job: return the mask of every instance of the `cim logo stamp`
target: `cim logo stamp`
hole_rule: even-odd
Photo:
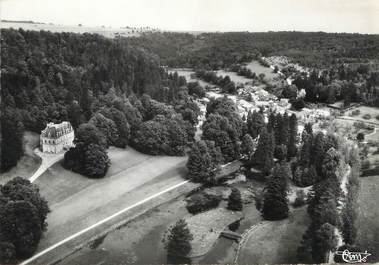
[[[347,249],[343,250],[345,251],[336,251],[335,255],[340,255],[342,256],[342,260],[348,263],[359,263],[366,262],[367,257],[371,255],[371,254],[367,252],[367,250],[364,252],[351,252]]]

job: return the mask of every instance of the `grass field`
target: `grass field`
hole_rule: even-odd
[[[272,222],[266,221],[257,227],[254,231],[250,233],[248,238],[242,249],[238,258],[238,264],[289,264],[297,262],[296,255],[297,248],[300,244],[303,235],[309,224],[309,218],[306,211],[306,205],[304,207],[292,210],[288,219]]]
[[[378,205],[379,199],[379,176],[378,175],[374,176],[365,177],[361,178],[361,188],[358,199],[359,211],[357,222],[358,236],[357,234],[356,244],[364,251],[366,250],[373,255],[369,257],[367,262],[379,262],[379,209]]]
[[[218,70],[217,73],[218,76],[223,76],[224,78],[227,74],[234,83],[235,81],[235,84],[240,84],[238,83],[244,84],[253,80],[251,79],[249,79],[243,76],[239,76],[236,72],[232,72],[223,70]]]
[[[344,116],[360,121],[367,122],[375,124],[379,126],[379,120],[375,117],[379,115],[379,108],[364,106],[360,106],[349,110],[344,113]],[[352,112],[358,110],[359,110],[360,113],[357,115],[353,115]],[[369,115],[371,117],[367,119],[363,118],[365,115]]]
[[[101,179],[90,179],[64,169],[59,162],[53,166],[37,179],[35,183],[39,185],[41,194],[48,200],[51,210],[47,220],[49,226],[44,238],[40,241],[40,247],[42,248],[58,242],[66,237],[99,221],[130,205],[134,204],[152,195],[179,183],[183,182],[186,171],[185,164],[187,157],[150,156],[140,153],[130,148],[125,149],[109,148],[109,154],[112,164],[106,176]]]
[[[38,168],[41,163],[41,159],[36,155],[34,153],[34,149],[39,146],[39,134],[31,132],[25,132],[24,137],[24,154],[18,162],[17,166],[13,168],[9,171],[1,174],[0,179],[0,184],[4,183],[13,178],[17,176],[21,176],[22,177],[27,178],[31,177]]]
[[[213,87],[215,85],[213,85],[210,83],[209,83],[197,78],[192,78],[191,75],[193,76],[195,73],[193,70],[189,69],[185,69],[179,68],[181,69],[174,68],[173,69],[169,69],[168,72],[171,73],[177,72],[179,76],[183,76],[185,77],[187,82],[199,82],[200,85],[205,88],[207,86]]]
[[[257,76],[262,73],[265,74],[265,79],[272,82],[274,78],[278,77],[280,76],[276,73],[273,73],[273,69],[270,69],[272,68],[262,66],[258,61],[253,60],[253,61],[246,65],[246,67],[257,74]]]
[[[103,179],[91,179],[63,168],[60,162],[56,163],[35,181],[35,182],[40,188],[42,195],[48,200],[50,205],[52,205],[65,199],[94,184],[104,183],[109,182],[109,178],[121,172],[142,162],[153,158],[153,156],[143,154],[130,148],[126,150],[112,147],[109,147],[108,154],[111,161],[111,165],[106,175]]]

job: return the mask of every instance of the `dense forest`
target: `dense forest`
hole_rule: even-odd
[[[172,67],[192,67],[192,68],[213,70],[228,67],[236,63],[248,62],[255,58],[262,56],[281,55],[288,56],[301,65],[312,67],[323,67],[345,62],[366,62],[371,59],[379,59],[379,35],[370,35],[339,33],[310,32],[274,32],[258,33],[240,32],[218,33],[204,33],[197,35],[186,33],[176,33],[166,32],[162,33],[145,34],[137,38],[131,38],[130,42],[156,54],[160,57],[162,65],[166,65]]]
[[[1,170],[7,170],[14,166],[22,154],[22,130],[30,130],[38,133],[45,127],[47,122],[60,122],[68,119],[76,130],[83,122],[95,126],[106,140],[104,144],[90,142],[86,144],[96,144],[89,149],[96,153],[110,145],[125,147],[128,143],[145,152],[155,154],[183,155],[185,146],[192,141],[199,110],[197,105],[189,98],[186,80],[175,73],[170,75],[160,67],[158,58],[124,40],[107,39],[98,35],[85,34],[40,32],[8,29],[2,29],[1,53],[2,61],[1,95],[3,100],[2,109],[2,129],[3,141]],[[79,168],[71,165],[70,169]],[[92,130],[91,133],[98,134]]]

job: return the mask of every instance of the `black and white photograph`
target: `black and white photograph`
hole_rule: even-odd
[[[0,0],[0,265],[135,265],[200,264],[270,265],[279,264],[379,264],[379,0],[42,0]]]

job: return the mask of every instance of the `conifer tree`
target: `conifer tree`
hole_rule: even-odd
[[[313,258],[316,263],[325,263],[327,262],[326,257],[327,253],[332,250],[336,250],[335,249],[338,243],[338,239],[336,235],[335,234],[335,227],[329,223],[325,223],[316,231],[315,238],[314,246],[312,250]]]
[[[282,163],[274,168],[272,176],[268,179],[267,184],[264,191],[262,213],[263,217],[267,220],[280,220],[288,217],[289,207],[288,209],[287,190],[287,182],[290,177],[290,171],[289,167],[287,163]]]
[[[248,132],[254,140],[258,135],[259,135],[262,129],[265,125],[264,118],[262,114],[254,110],[253,112],[249,111],[247,118],[247,128]]]
[[[272,168],[274,163],[273,158],[275,145],[275,141],[274,137],[272,133],[268,133],[266,129],[264,128],[260,134],[257,148],[251,160],[251,164],[254,165],[258,166],[263,172],[263,173],[267,175],[270,174]]]
[[[330,178],[337,178],[336,171],[341,159],[341,156],[338,151],[333,148],[331,148],[326,152],[322,165],[322,175],[323,179]]]
[[[241,211],[243,207],[242,202],[241,195],[240,191],[236,188],[232,188],[231,193],[229,196],[228,201],[228,209],[235,211]]]
[[[304,168],[308,167],[310,165],[311,161],[312,142],[312,139],[310,135],[306,134],[304,134],[303,144],[302,145],[300,150],[299,159],[299,165]]]
[[[254,150],[254,143],[253,138],[249,135],[251,134],[245,134],[242,139],[241,149],[241,153],[247,157],[249,160],[251,156],[251,155]]]
[[[186,257],[184,256],[188,255],[192,248],[190,241],[194,240],[193,239],[193,236],[189,230],[186,222],[182,219],[180,219],[171,227],[170,228],[168,232],[167,240],[165,243],[165,247],[167,251],[168,255],[173,256]]]
[[[296,156],[297,152],[297,135],[298,129],[297,122],[297,118],[295,114],[292,114],[289,120],[289,138],[287,148],[287,154],[288,158],[291,158]]]
[[[283,144],[279,145],[278,144],[275,148],[274,157],[278,159],[280,161],[282,161],[286,159],[287,157],[287,146]]]
[[[322,165],[325,153],[325,137],[323,133],[321,132],[319,132],[315,137],[314,141],[313,142],[311,157],[311,160],[315,166],[318,175],[321,175],[322,173]]]

